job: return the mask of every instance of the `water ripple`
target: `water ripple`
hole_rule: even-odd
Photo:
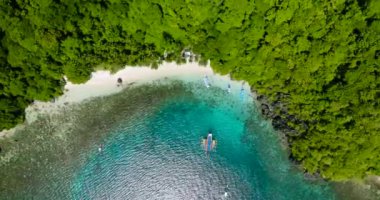
[[[191,99],[186,98],[182,99],[175,98],[161,105],[160,109],[150,114],[137,116],[133,122],[126,121],[119,125],[112,133],[113,137],[109,138],[103,152],[94,155],[81,170],[72,184],[73,197],[77,199],[184,199],[300,199],[330,199],[328,193],[322,193],[318,196],[318,191],[327,186],[309,185],[298,175],[290,173],[290,165],[281,149],[275,140],[263,139],[263,134],[267,134],[274,138],[273,129],[257,117],[252,117],[253,108],[246,104],[238,103],[233,97],[227,98],[216,91],[216,96]],[[217,150],[208,155],[204,153],[200,145],[201,139],[206,133],[211,128],[218,141]],[[254,129],[247,128],[247,122],[255,124]],[[99,165],[98,170],[94,172],[94,165]],[[288,194],[288,190],[294,190],[294,194]],[[267,145],[278,145],[275,149]],[[213,99],[208,101],[204,99]]]

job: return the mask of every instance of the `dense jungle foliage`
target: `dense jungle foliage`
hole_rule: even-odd
[[[9,128],[23,121],[25,107],[34,100],[48,100],[63,94],[64,74],[74,83],[82,83],[89,79],[96,65],[151,65],[155,68],[163,59],[164,52],[168,53],[166,60],[182,63],[179,53],[186,48],[202,56],[200,62],[210,59],[213,69],[223,74],[230,73],[235,79],[244,79],[259,93],[269,98],[271,102],[281,102],[284,108],[274,111],[293,118],[287,124],[298,132],[289,137],[292,155],[309,173],[318,173],[327,179],[338,180],[363,177],[368,174],[380,174],[380,79],[380,1],[376,0],[191,0],[97,0],[90,1],[77,0],[2,0],[0,4],[0,129]]]

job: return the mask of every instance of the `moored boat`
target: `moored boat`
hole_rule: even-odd
[[[202,140],[202,144],[205,151],[208,152],[212,151],[216,145],[216,141],[213,137],[212,133],[210,131],[207,136],[207,137]]]

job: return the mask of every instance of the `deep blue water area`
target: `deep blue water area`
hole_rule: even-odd
[[[178,94],[159,103],[150,111],[145,110],[126,120],[119,120],[109,131],[100,151],[96,147],[91,151],[89,157],[80,168],[76,170],[70,181],[70,195],[72,199],[128,199],[132,200],[167,199],[226,199],[241,200],[245,199],[254,200],[323,200],[336,199],[334,192],[327,182],[305,180],[303,173],[296,169],[288,159],[279,137],[270,124],[261,117],[251,97],[248,93],[242,98],[239,86],[234,85],[235,89],[230,93],[216,87],[205,88],[199,83],[187,83],[187,95]],[[201,145],[202,138],[206,136],[208,131],[212,132],[217,142],[216,148],[211,153],[205,153]]]

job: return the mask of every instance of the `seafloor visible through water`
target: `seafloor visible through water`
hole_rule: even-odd
[[[2,141],[7,159],[0,159],[0,175],[2,179],[0,183],[1,199],[125,199],[134,200],[181,199],[286,200],[302,200],[307,199],[320,200],[336,199],[335,194],[327,182],[305,180],[303,174],[290,163],[277,135],[273,130],[269,122],[262,119],[248,93],[241,95],[239,85],[230,93],[223,89],[216,87],[205,88],[201,83],[184,83],[176,81],[135,87],[115,95],[99,98],[63,109],[60,113],[49,116],[42,116],[34,123],[17,133],[15,139]],[[216,149],[207,155],[201,147],[201,139],[206,136],[208,131],[212,132],[217,141]]]

